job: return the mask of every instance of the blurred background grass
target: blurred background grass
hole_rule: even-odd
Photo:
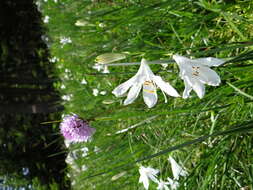
[[[97,130],[91,142],[72,145],[68,151],[73,151],[85,147],[89,148],[88,155],[82,156],[80,152],[76,154],[75,163],[78,168],[69,167],[69,174],[74,189],[144,189],[142,184],[138,184],[139,175],[138,170],[138,163],[160,169],[159,178],[164,180],[173,175],[167,160],[170,155],[184,165],[189,174],[187,178],[181,179],[179,189],[252,189],[253,177],[252,145],[253,105],[252,101],[253,69],[252,56],[253,4],[252,0],[218,0],[193,0],[189,1],[167,0],[160,1],[154,0],[141,1],[137,0],[98,1],[80,0],[48,0],[36,2],[45,17],[49,17],[45,24],[48,29],[48,37],[46,41],[51,51],[52,62],[55,66],[61,81],[55,84],[65,98],[64,105],[66,114],[73,112],[84,118],[92,120],[91,125]],[[148,60],[170,59],[172,55],[176,53],[189,56],[200,57],[235,58],[215,70],[221,76],[222,82],[219,87],[206,86],[206,96],[200,100],[193,91],[191,99],[185,99],[168,97],[168,103],[164,103],[162,93],[158,92],[159,98],[158,103],[153,109],[148,109],[144,103],[141,96],[132,105],[122,106],[122,99],[114,97],[111,92],[114,88],[132,76],[137,70],[139,66],[117,67],[109,67],[110,73],[102,74],[93,68],[97,56],[107,52],[126,53],[127,57],[123,62],[139,62],[143,56]],[[168,64],[166,70],[160,65],[151,65],[152,70],[160,75],[182,94],[184,87],[183,83],[178,76],[179,71],[176,64]],[[172,151],[166,151],[154,157],[149,156],[182,143],[187,143],[181,147],[177,147]],[[138,127],[121,134],[114,134],[120,130],[139,123]],[[215,134],[223,131],[228,131],[217,135],[208,136],[192,145],[191,141],[205,135]],[[99,92],[106,91],[105,95],[99,94],[95,97],[92,90],[97,88]],[[70,38],[71,42],[64,44],[59,41],[64,38]],[[123,175],[114,181],[116,174]],[[150,189],[156,189],[155,184],[151,184]],[[81,170],[85,164],[87,170]],[[233,132],[229,130],[239,128]]]

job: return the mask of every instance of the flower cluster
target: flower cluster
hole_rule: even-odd
[[[158,185],[157,189],[160,190],[170,190],[168,189],[176,190],[179,186],[180,185],[178,181],[180,176],[185,177],[189,174],[171,157],[169,157],[168,161],[170,162],[172,170],[173,178],[174,179],[172,179],[168,177],[167,180],[168,181],[163,181],[162,179],[158,180],[157,177],[159,173],[159,170],[150,167],[146,167],[140,166],[139,171],[140,174],[139,183],[143,183],[144,188],[147,190],[149,189],[149,180],[150,180],[158,184]],[[170,188],[168,186],[169,184]]]
[[[71,142],[87,142],[95,132],[95,129],[90,127],[88,121],[82,120],[84,119],[79,118],[79,116],[75,114],[71,115],[68,115],[63,118],[63,120],[60,125],[60,130],[65,139]]]
[[[142,59],[140,67],[136,74],[131,78],[118,86],[112,92],[116,97],[120,97],[124,95],[128,92],[127,98],[125,99],[124,104],[125,105],[131,104],[138,96],[142,88],[143,97],[145,104],[151,109],[157,102],[158,97],[156,91],[158,86],[162,92],[170,96],[176,97],[180,97],[177,91],[167,82],[163,81],[161,77],[156,75],[152,72],[145,59]],[[183,98],[187,98],[190,96],[190,92],[193,90],[196,92],[199,98],[203,98],[205,91],[205,84],[213,86],[218,86],[221,82],[220,78],[216,72],[208,67],[214,66],[218,66],[224,63],[224,60],[219,59],[210,57],[206,58],[192,59],[177,55],[174,55],[173,58],[179,66],[180,71],[179,75],[184,82],[185,86],[185,89],[183,93]]]

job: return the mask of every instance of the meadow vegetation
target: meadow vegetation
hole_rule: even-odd
[[[97,130],[90,143],[78,143],[71,145],[67,151],[75,153],[75,168],[69,166],[69,175],[71,179],[73,189],[113,189],[144,189],[142,184],[138,183],[139,177],[138,169],[140,165],[153,167],[160,170],[158,177],[164,180],[173,175],[168,160],[170,155],[186,169],[188,176],[180,179],[180,189],[206,190],[211,189],[251,189],[253,182],[252,139],[253,117],[253,53],[252,49],[253,25],[253,2],[249,0],[240,1],[212,0],[193,0],[189,1],[167,0],[160,1],[156,0],[101,1],[97,0],[48,0],[37,2],[44,18],[48,36],[46,40],[51,52],[51,64],[55,65],[56,71],[61,81],[54,84],[60,91],[64,100],[65,114],[75,113],[90,121],[90,125]],[[145,106],[141,94],[133,104],[125,106],[122,103],[125,98],[117,98],[111,93],[114,88],[133,76],[138,71],[138,66],[109,66],[109,73],[104,73],[93,68],[96,57],[105,53],[123,53],[127,57],[120,62],[139,62],[143,57],[149,61],[162,59],[171,60],[172,55],[177,54],[193,58],[208,57],[214,57],[228,60],[221,67],[212,68],[220,75],[222,82],[218,87],[206,86],[206,93],[203,99],[199,99],[195,92],[191,93],[192,97],[187,99],[168,97],[168,102],[164,103],[163,93],[158,89],[158,102],[156,106],[150,109]],[[179,76],[179,68],[175,63],[170,62],[167,66],[158,64],[150,66],[154,73],[160,76],[178,90],[181,95],[185,87]],[[82,155],[81,150],[84,146],[88,148],[87,156]],[[120,130],[125,129],[131,126],[135,126],[124,133],[115,134]],[[157,185],[151,182],[150,189],[156,189]]]

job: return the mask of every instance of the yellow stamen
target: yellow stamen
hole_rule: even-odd
[[[201,67],[196,67],[192,66],[192,67],[194,71],[192,74],[192,75],[197,76],[199,75],[199,68]]]
[[[146,81],[145,80],[144,85],[152,85],[154,84],[150,81]]]
[[[156,91],[152,90],[143,89],[143,91],[150,93],[156,93],[154,92]]]

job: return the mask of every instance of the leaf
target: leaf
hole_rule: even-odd
[[[252,100],[253,100],[253,96],[250,95],[244,92],[230,83],[228,82],[226,83],[230,86],[240,94],[249,98]]]

